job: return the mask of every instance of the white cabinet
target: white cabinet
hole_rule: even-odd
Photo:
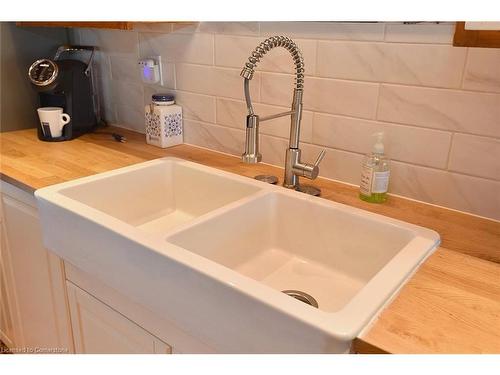
[[[67,286],[76,353],[93,353],[98,354],[102,353],[117,354],[133,353],[152,354],[171,353],[171,348],[166,344],[119,313],[68,281]]]
[[[65,286],[64,266],[61,260],[43,247],[41,229],[34,196],[2,181],[1,185],[2,191],[1,196],[3,215],[4,236],[2,236],[2,279],[6,278],[7,282],[3,286],[2,296],[7,296],[8,302],[7,310],[12,313],[4,325],[10,328],[10,334],[15,338],[15,342],[5,343],[11,347],[15,346],[17,350],[36,353],[51,352],[73,352],[73,347]],[[18,316],[18,322],[14,324],[13,319]]]
[[[14,347],[14,337],[13,339],[14,330],[12,314],[10,310],[10,304],[9,299],[7,293],[7,289],[5,276],[5,272],[2,261],[0,257],[0,340],[4,343],[9,347]]]
[[[6,242],[3,218],[1,207],[0,204],[0,340],[10,348],[14,347],[16,341],[14,336],[16,321],[14,314],[18,311],[15,308],[15,301],[12,295],[12,280],[11,271],[9,265],[8,255],[6,249]]]

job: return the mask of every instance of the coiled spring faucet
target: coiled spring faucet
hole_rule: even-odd
[[[319,165],[325,154],[325,149],[320,154],[314,164],[302,163],[301,158],[301,151],[299,147],[300,135],[300,127],[302,115],[302,102],[304,83],[304,61],[300,50],[293,40],[283,36],[273,36],[260,43],[252,53],[242,70],[240,74],[244,79],[244,91],[248,114],[246,118],[246,134],[245,151],[242,156],[243,163],[256,163],[261,161],[262,157],[259,151],[259,123],[269,120],[290,115],[291,119],[289,146],[286,152],[285,171],[283,187],[309,192],[311,189],[304,189],[299,183],[299,175],[313,180],[319,175]],[[295,66],[295,82],[291,110],[269,116],[261,117],[254,113],[249,88],[250,81],[253,77],[257,64],[266,53],[276,47],[282,47],[290,52]],[[316,189],[313,194],[318,195],[320,190]]]

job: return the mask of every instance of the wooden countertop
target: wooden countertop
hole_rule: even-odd
[[[312,183],[321,188],[324,198],[382,214],[436,230],[442,237],[441,248],[432,255],[404,287],[396,298],[381,314],[376,322],[354,341],[354,351],[365,353],[500,353],[500,223],[471,215],[394,196],[382,205],[371,204],[361,201],[357,196],[357,187],[319,178]],[[122,129],[118,130],[128,138],[128,143],[118,143],[106,134],[89,134],[68,142],[54,143],[40,142],[34,129],[0,133],[0,178],[30,192],[42,187],[78,178],[165,156],[175,156],[249,177],[259,174],[274,174],[281,178],[283,169],[264,164],[248,165],[241,162],[238,158],[189,145],[181,145],[164,150],[145,144],[144,135]]]

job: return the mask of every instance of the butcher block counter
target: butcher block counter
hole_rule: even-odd
[[[354,342],[353,351],[360,353],[500,353],[500,223],[495,221],[393,196],[386,203],[379,205],[360,201],[356,187],[325,179],[319,178],[311,183],[321,189],[323,198],[381,214],[435,230],[441,235],[441,247],[426,261],[395,298],[373,323],[364,330]],[[125,143],[116,142],[109,134],[89,134],[68,142],[51,143],[38,141],[35,129],[0,133],[0,173],[1,179],[29,192],[47,186],[166,156],[174,156],[252,178],[259,174],[273,174],[282,177],[283,169],[265,164],[250,165],[242,163],[239,158],[189,145],[181,145],[166,149],[160,149],[146,144],[142,134],[126,130],[109,128],[105,131],[117,131],[129,140]]]

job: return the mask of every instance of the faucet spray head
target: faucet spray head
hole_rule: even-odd
[[[259,117],[254,114],[247,116],[246,127],[246,132],[245,151],[242,155],[242,162],[249,164],[254,164],[259,162],[262,160],[262,156],[259,151]]]

